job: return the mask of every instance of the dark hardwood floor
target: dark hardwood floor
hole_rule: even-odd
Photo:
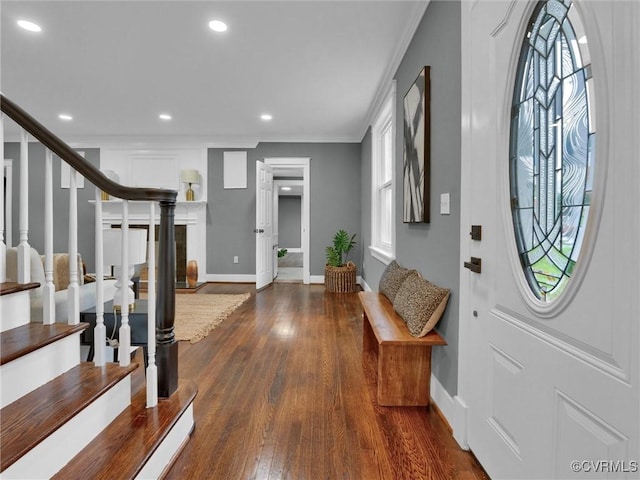
[[[207,284],[197,294],[254,292],[251,298],[202,341],[193,345],[182,341],[179,347],[180,377],[192,379],[200,389],[194,403],[196,426],[191,439],[166,477],[170,479],[348,479],[353,480],[398,479],[474,479],[487,478],[472,455],[459,449],[447,427],[433,408],[415,407],[380,407],[376,405],[372,372],[363,371],[361,308],[356,294],[325,294],[323,286],[281,283],[255,294],[254,284]]]

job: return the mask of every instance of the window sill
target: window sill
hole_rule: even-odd
[[[383,263],[383,264],[388,265],[391,261],[395,259],[395,255],[391,251],[382,249],[382,248],[374,246],[369,246],[369,251],[372,256]]]

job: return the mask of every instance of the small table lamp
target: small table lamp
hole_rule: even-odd
[[[187,170],[181,170],[181,181],[188,184],[189,186],[186,192],[186,201],[194,201],[195,197],[194,191],[192,189],[192,184],[199,184],[200,176],[198,170],[192,169]]]
[[[128,236],[128,264],[126,272],[127,286],[123,287],[121,283],[122,232],[120,229],[109,229],[103,231],[104,237],[104,264],[110,266],[114,266],[114,272],[116,277],[115,292],[113,300],[113,306],[118,312],[126,301],[129,307],[129,311],[133,311],[135,304],[135,296],[131,287],[133,284],[131,278],[134,272],[134,265],[142,264],[146,262],[147,231],[143,229],[129,229]]]

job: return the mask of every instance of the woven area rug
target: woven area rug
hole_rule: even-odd
[[[237,308],[250,297],[250,293],[243,294],[188,294],[176,295],[175,333],[176,339],[196,343],[204,338]]]

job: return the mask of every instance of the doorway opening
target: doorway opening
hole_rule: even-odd
[[[310,283],[309,239],[310,227],[310,168],[310,157],[286,158],[264,158],[265,166],[271,167],[273,171],[274,186],[292,187],[290,191],[296,193],[300,198],[299,208],[300,214],[299,226],[300,236],[300,246],[285,245],[279,241],[277,224],[278,220],[278,204],[280,188],[273,188],[273,200],[272,223],[274,228],[272,236],[273,246],[273,279],[277,281],[285,281],[290,275],[294,275],[295,279],[291,278],[287,281],[301,281],[306,284]],[[287,253],[296,254],[291,256],[286,260],[296,261],[296,270],[291,272],[286,270],[282,272],[278,271],[279,258],[286,258],[286,256],[278,257],[277,253],[280,248],[287,248]],[[256,273],[260,268],[258,254],[256,260]],[[297,264],[301,255],[301,266]],[[288,265],[284,265],[285,270],[290,267]],[[287,204],[288,198],[283,202]],[[258,212],[260,207],[256,206]],[[260,202],[259,195],[257,201]]]
[[[303,283],[303,251],[302,246],[303,230],[302,226],[303,210],[303,183],[301,179],[288,177],[278,177],[274,176],[274,237],[278,254],[276,260],[277,264],[274,269],[274,281],[282,283]]]

